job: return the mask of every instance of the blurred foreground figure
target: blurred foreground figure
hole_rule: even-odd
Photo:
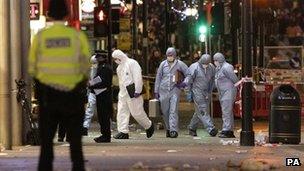
[[[62,0],[51,0],[49,3],[49,11],[48,15],[54,20],[54,25],[48,28],[42,30],[35,36],[30,50],[29,61],[29,73],[33,78],[37,86],[37,96],[40,108],[40,115],[39,122],[41,142],[41,146],[38,170],[43,171],[53,170],[53,161],[54,157],[53,146],[53,139],[59,122],[64,122],[66,127],[70,145],[70,151],[73,171],[81,171],[85,170],[82,148],[81,135],[84,113],[84,106],[86,98],[86,84],[89,67],[89,46],[87,38],[84,33],[68,27],[64,25],[64,19],[68,14],[66,3]]]
[[[129,123],[130,113],[139,124],[146,130],[146,135],[148,139],[153,135],[154,131],[154,125],[145,112],[143,106],[143,99],[142,95],[143,87],[143,83],[140,65],[134,59],[130,59],[127,55],[120,50],[115,50],[112,55],[114,62],[119,65],[116,69],[119,81],[119,88],[117,116],[117,123],[118,133],[113,137],[116,139],[129,139],[129,133],[128,135],[129,129],[128,127]]]

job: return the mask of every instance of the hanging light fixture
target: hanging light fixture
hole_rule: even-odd
[[[185,0],[181,3],[183,3],[181,7],[175,7],[173,6],[171,7],[172,11],[180,15],[180,19],[183,21],[188,17],[195,17],[193,18],[198,19],[198,1],[196,0],[192,0],[190,3],[192,4],[187,4],[187,2]],[[174,0],[171,0],[172,4],[174,4]]]

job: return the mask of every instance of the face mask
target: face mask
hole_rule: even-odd
[[[209,65],[204,64],[202,65],[205,70],[208,66]]]
[[[97,60],[94,56],[93,59],[92,57],[90,61],[91,63],[92,64],[97,64]]]
[[[119,59],[115,59],[114,62],[119,65],[120,63],[121,65],[121,60]]]
[[[172,63],[174,61],[174,57],[172,56],[168,56],[167,59],[168,62]]]
[[[214,63],[216,67],[220,66],[220,63],[217,61],[214,62]]]

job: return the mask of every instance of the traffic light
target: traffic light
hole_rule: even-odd
[[[102,6],[99,6],[94,8],[94,37],[106,37],[108,34],[108,20],[107,9]]]
[[[120,30],[119,27],[120,27],[119,23],[120,17],[120,6],[117,7],[113,6],[112,7],[111,13],[112,23],[112,34],[119,34]]]
[[[204,7],[202,3],[199,6],[198,13],[199,15],[196,26],[196,33],[198,33],[198,38],[200,42],[204,42],[206,41],[206,37],[208,32],[208,9],[205,7]]]
[[[215,3],[215,4],[212,8],[211,12],[212,18],[211,29],[210,31],[212,35],[224,34],[224,3],[222,2],[217,2],[219,3]]]
[[[198,29],[199,33],[199,41],[201,42],[205,42],[206,41],[206,37],[207,31],[208,30],[206,25],[200,25]]]

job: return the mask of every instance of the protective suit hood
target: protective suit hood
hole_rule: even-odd
[[[213,57],[214,60],[219,62],[220,63],[224,63],[226,61],[224,55],[223,54],[218,52],[219,53],[216,53]]]
[[[176,60],[177,54],[175,48],[171,47],[169,47],[166,52],[166,56],[173,56]]]
[[[120,59],[121,61],[121,63],[125,63],[127,61],[128,57],[127,55],[120,50],[118,49],[119,50],[114,50],[112,54],[112,58],[116,59]]]
[[[208,54],[203,54],[199,60],[198,62],[202,65],[208,65],[211,61],[211,56]]]
[[[93,64],[97,64],[97,62],[96,55],[93,55],[90,60],[90,63]]]

